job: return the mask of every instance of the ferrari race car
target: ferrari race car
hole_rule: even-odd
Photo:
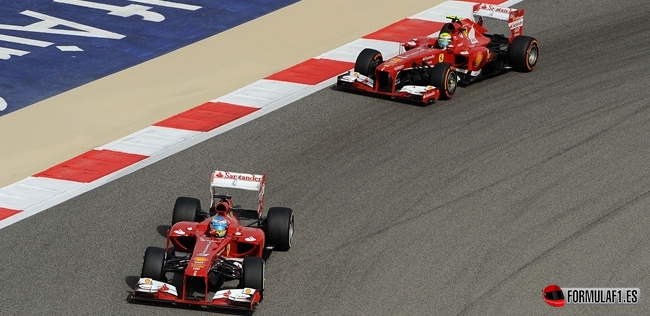
[[[401,45],[400,54],[385,61],[381,53],[375,49],[367,48],[361,51],[356,60],[354,70],[337,77],[337,87],[423,103],[427,104],[439,99],[451,99],[458,85],[466,85],[478,80],[510,70],[529,72],[535,68],[539,52],[538,41],[530,36],[522,36],[524,9],[513,9],[483,3],[474,5],[472,18],[462,19],[456,16],[448,16],[449,22],[444,24],[440,32],[451,34],[450,44],[443,48],[437,43],[437,38],[429,37],[416,38]],[[488,34],[488,30],[483,25],[483,17],[507,21],[511,32],[509,37],[498,34]]]
[[[172,225],[167,234],[166,248],[148,247],[145,252],[142,265],[141,277],[136,284],[131,299],[166,302],[180,305],[237,309],[252,312],[263,299],[265,263],[272,251],[288,251],[291,247],[294,234],[294,213],[289,207],[271,207],[264,218],[263,211],[266,175],[237,173],[217,170],[211,176],[211,204],[209,210],[203,211],[197,198],[179,197],[175,203],[172,216]],[[257,199],[257,209],[246,209],[233,203],[232,195],[226,193],[226,189],[237,190],[242,195],[248,194]],[[215,221],[224,226],[215,230]],[[167,275],[174,275],[169,280]]]

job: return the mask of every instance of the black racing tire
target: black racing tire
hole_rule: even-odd
[[[243,259],[242,266],[242,284],[244,288],[252,288],[260,291],[264,290],[265,267],[265,263],[264,259],[257,257],[247,257]]]
[[[159,281],[164,281],[164,269],[165,257],[166,253],[165,249],[157,247],[148,247],[145,252],[142,265],[141,278],[150,278]]]
[[[538,42],[535,38],[527,36],[518,36],[513,39],[508,51],[508,62],[512,69],[522,72],[529,72],[533,70],[537,64],[539,52],[539,46]]]
[[[371,78],[374,78],[375,70],[383,61],[382,53],[374,49],[366,48],[361,51],[356,60],[355,64],[354,71]]]
[[[197,221],[201,208],[200,201],[195,198],[183,197],[179,197],[176,201],[174,206],[172,218],[172,226],[177,223],[185,221],[188,222],[193,222]]]
[[[458,86],[458,77],[456,72],[449,63],[438,63],[433,66],[429,73],[429,84],[439,89],[440,93],[440,99],[444,100],[448,100],[452,98]]]
[[[292,209],[283,207],[270,207],[266,220],[265,238],[267,244],[274,245],[273,251],[287,251],[291,248],[294,235],[294,215]]]

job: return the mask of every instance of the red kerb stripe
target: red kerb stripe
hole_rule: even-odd
[[[237,105],[221,102],[208,102],[154,124],[156,126],[166,127],[193,131],[206,132],[240,118],[260,109],[257,108]]]
[[[329,79],[341,74],[353,68],[353,63],[328,59],[322,58],[313,58],[269,76],[264,79],[266,79],[291,82],[310,85],[315,85]]]
[[[399,21],[363,37],[363,38],[396,42],[406,42],[415,37],[421,37],[430,35],[439,31],[445,23],[418,19],[411,19],[407,18]]]
[[[16,210],[5,208],[0,207],[0,220],[2,220],[14,215],[21,212],[20,210]]]
[[[36,177],[40,177],[65,180],[88,183],[115,172],[148,157],[146,156],[126,153],[109,150],[98,150],[94,149],[62,163],[34,175]]]

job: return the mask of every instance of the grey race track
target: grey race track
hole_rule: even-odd
[[[267,205],[291,206],[297,213],[297,240],[291,252],[274,254],[267,265],[267,293],[257,315],[577,315],[650,314],[650,215],[650,88],[650,1],[527,1],[522,4],[526,7],[526,33],[540,39],[541,51],[539,67],[530,74],[511,73],[460,89],[451,101],[420,107],[326,89],[268,115],[0,231],[2,266],[0,270],[0,315],[197,315],[197,311],[126,303],[126,299],[140,269],[143,252],[148,245],[162,246],[175,197],[182,195],[197,196],[207,205],[209,173],[214,169],[268,173]],[[541,290],[551,282],[567,287],[641,287],[640,303],[634,306],[569,306],[557,310],[542,302]]]

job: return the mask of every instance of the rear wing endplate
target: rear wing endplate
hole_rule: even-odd
[[[523,21],[525,10],[523,9],[517,9],[497,6],[492,4],[482,3],[474,5],[473,10],[474,19],[477,20],[477,17],[481,18],[488,18],[500,20],[509,22],[507,23],[511,31],[511,36],[508,41],[512,41],[515,37],[523,34]]]
[[[211,179],[211,193],[215,194],[215,188],[235,189],[253,191],[258,191],[258,204],[259,202],[257,213],[259,219],[263,211],[265,185],[266,179],[266,174],[261,174],[263,175],[240,173],[217,170],[213,172]]]

